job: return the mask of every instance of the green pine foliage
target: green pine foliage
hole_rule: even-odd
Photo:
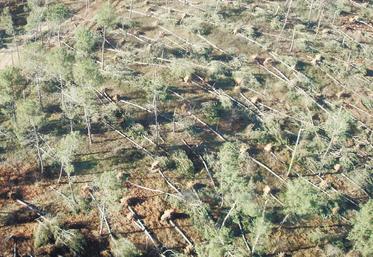
[[[298,178],[287,183],[287,189],[285,193],[283,198],[285,206],[284,212],[288,214],[293,215],[300,217],[305,217],[309,216],[322,214],[323,210],[327,205],[327,199],[315,188],[308,182],[304,179]]]
[[[111,239],[110,244],[111,253],[112,253],[114,257],[136,257],[141,256],[140,252],[132,242],[125,238],[121,237],[117,239]]]
[[[187,178],[191,178],[193,177],[195,173],[193,164],[192,162],[187,155],[185,151],[181,150],[179,150],[172,154],[172,157],[171,157],[175,164],[176,170],[179,175],[189,177]]]
[[[370,199],[368,202],[361,206],[361,208],[353,221],[353,227],[350,233],[348,238],[354,243],[354,248],[358,250],[364,257],[372,256],[373,252],[373,247],[372,249],[373,241],[373,200]]]
[[[0,97],[1,113],[5,115],[9,118],[15,119],[16,113],[16,102],[21,96],[22,91],[24,88],[21,70],[17,68],[13,67],[8,67],[0,71]]]
[[[96,16],[96,19],[99,26],[107,28],[111,28],[116,24],[117,20],[117,18],[115,14],[115,10],[113,6],[108,2],[107,1],[99,10],[99,11]]]
[[[122,182],[121,178],[118,177],[118,173],[115,171],[105,171],[99,178],[97,182],[97,185],[99,189],[100,194],[99,195],[101,204],[110,210],[108,211],[115,212],[119,210],[120,206],[119,202],[123,195],[123,189]]]
[[[90,88],[91,87],[95,87],[101,84],[103,80],[102,76],[96,64],[92,59],[86,58],[84,59],[79,59],[73,66],[73,74],[75,82],[82,86]]]
[[[70,10],[62,3],[57,3],[49,6],[47,10],[46,18],[48,21],[53,23],[57,25],[61,24],[64,21],[70,16]]]
[[[96,46],[97,42],[97,38],[95,34],[86,27],[82,26],[75,31],[75,47],[78,51],[78,54],[83,55],[87,55],[91,54],[94,50]]]
[[[13,20],[9,7],[5,7],[0,14],[0,29],[4,29],[6,33],[10,36],[13,36],[15,32],[15,29]]]

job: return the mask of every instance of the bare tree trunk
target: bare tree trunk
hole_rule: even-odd
[[[63,164],[61,163],[59,177],[57,183],[59,183],[61,179],[63,170]]]
[[[296,30],[294,26],[293,31],[293,32],[291,44],[289,50],[289,52],[292,52],[294,46],[294,42]]]
[[[87,130],[89,142],[90,146],[92,143],[91,127],[91,123],[90,118],[87,112],[86,108],[84,108],[84,114]]]
[[[155,121],[156,129],[156,143],[158,146],[159,142],[159,126],[158,121],[157,104],[157,99],[158,97],[156,93],[155,92],[153,100],[154,110]]]
[[[316,31],[316,37],[318,35],[321,24],[321,23],[323,16],[323,8],[321,8],[320,13],[318,19],[318,23]]]
[[[284,22],[283,26],[280,32],[278,39],[278,41],[281,36],[283,32],[286,27],[288,20],[292,4],[292,0],[290,0],[289,4],[288,2],[288,7]]]
[[[288,177],[291,171],[293,163],[295,159],[296,152],[298,144],[299,144],[301,132],[302,132],[302,128],[300,128],[298,133],[296,142],[292,155],[291,162],[290,162],[288,170],[286,176]]]
[[[103,31],[103,40],[101,48],[101,69],[104,69],[104,52],[106,37],[106,29],[104,26]]]
[[[174,110],[172,122],[173,124],[173,134],[175,134],[176,128],[175,116],[176,112],[176,107]]]
[[[39,79],[40,78],[36,78],[36,84],[37,90],[38,100],[41,108],[43,108],[42,97],[40,86]]]
[[[44,171],[44,165],[41,151],[40,150],[40,145],[38,136],[35,125],[33,123],[32,126],[33,124],[33,129],[36,147],[37,151],[38,161],[39,159],[40,170],[42,174]]]
[[[68,180],[68,184],[70,189],[73,202],[77,204],[77,203],[73,189],[70,175],[71,174],[67,173]]]
[[[73,130],[73,120],[72,119],[68,120],[70,121],[70,131],[72,134]]]
[[[58,38],[58,42],[60,47],[61,47],[60,35],[61,25],[59,25],[57,34]]]
[[[63,86],[62,77],[60,74],[59,79],[61,94],[61,105],[62,107],[64,103],[64,99]]]
[[[129,18],[132,19],[133,9],[133,0],[131,0],[130,5],[130,14]]]
[[[310,5],[309,15],[308,16],[308,20],[311,21],[311,16],[314,3],[315,0],[312,0],[311,4]]]
[[[89,6],[89,4],[90,0],[86,0],[86,7],[85,14],[87,17]]]

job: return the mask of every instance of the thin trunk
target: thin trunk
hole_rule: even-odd
[[[35,144],[37,151],[37,153],[39,161],[40,169],[41,173],[45,172],[44,171],[44,165],[41,151],[40,150],[40,146],[39,139],[36,129],[35,125],[33,123],[33,129],[35,140],[35,142],[36,146]]]
[[[13,248],[13,257],[17,257],[18,255],[17,246],[17,242],[15,242]]]
[[[284,23],[279,35],[278,40],[279,40],[283,32],[286,27],[288,20],[288,19],[290,12],[292,4],[292,0],[290,0],[285,18]]]
[[[132,19],[133,9],[133,0],[131,0],[130,7],[130,14],[129,18]]]
[[[103,31],[103,39],[101,51],[101,69],[104,69],[104,50],[106,38],[106,29],[104,26]]]
[[[250,246],[245,235],[245,234],[241,220],[241,218],[240,216],[238,224],[240,231],[242,237],[244,242],[249,254],[251,254],[251,250],[252,251]]]
[[[301,132],[302,132],[302,128],[300,128],[298,133],[296,142],[292,155],[291,161],[289,165],[289,167],[287,172],[286,177],[288,177],[291,171],[293,164],[293,163],[295,159],[296,152],[298,144],[299,144]]]
[[[63,169],[63,165],[61,162],[59,177],[57,182],[59,185],[62,175]]]
[[[60,47],[61,47],[60,34],[61,27],[59,24],[58,31],[58,42]]]
[[[311,16],[314,3],[314,0],[312,0],[311,5],[310,3],[310,8],[308,18],[309,21],[311,21]]]
[[[104,218],[102,214],[101,213],[100,211],[100,218],[99,233],[100,237],[103,233],[103,227],[104,219],[102,218]]]
[[[84,114],[87,130],[89,142],[90,146],[92,143],[91,127],[91,123],[90,118],[87,112],[86,108],[84,108]]]
[[[318,35],[321,24],[321,23],[323,16],[323,9],[321,9],[320,12],[318,20],[318,23],[316,31],[316,37]]]
[[[72,134],[73,130],[73,120],[72,119],[68,120],[70,121],[70,131]]]
[[[159,126],[158,121],[157,104],[157,98],[158,98],[156,93],[155,92],[153,101],[154,109],[155,122],[156,128],[156,143],[158,146],[159,142]]]
[[[86,7],[85,14],[87,17],[89,5],[89,0],[86,0]]]
[[[176,107],[174,110],[172,122],[173,124],[173,134],[175,134],[176,128],[175,116],[176,112]]]
[[[77,204],[77,203],[73,189],[71,180],[70,175],[71,174],[67,174],[68,180],[69,189],[70,189],[73,202]]]
[[[179,227],[171,218],[170,220],[168,220],[169,222],[175,229],[183,238],[191,247],[193,247],[193,243],[190,240],[185,234]]]
[[[295,27],[294,26],[293,31],[292,39],[290,47],[289,52],[292,52],[294,44],[295,35],[296,31]]]
[[[59,75],[59,79],[60,87],[61,93],[60,91],[61,95],[61,106],[65,105],[64,104],[64,99],[63,86],[63,82],[62,77],[63,76]]]
[[[13,35],[13,39],[16,47],[17,55],[18,63],[20,63],[20,56],[18,44],[16,40],[16,37],[14,32]]]
[[[41,91],[40,87],[39,78],[36,78],[36,84],[37,90],[38,100],[41,108],[43,108],[42,98]]]
[[[234,203],[228,212],[223,220],[222,224],[221,224],[220,228],[221,230],[224,226],[229,217],[236,206],[237,202],[234,202]]]

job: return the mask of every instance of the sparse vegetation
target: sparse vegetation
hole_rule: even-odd
[[[366,0],[214,1],[127,1],[8,0],[0,2],[0,256],[103,256],[126,257],[144,256],[243,257],[271,256],[372,256],[373,130],[372,107],[373,45],[372,2]]]

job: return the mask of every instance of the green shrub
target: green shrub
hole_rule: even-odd
[[[350,114],[344,111],[339,111],[330,114],[324,124],[323,127],[329,137],[332,138],[339,140],[343,140],[347,139],[352,132],[353,124],[353,119]]]
[[[62,3],[58,3],[50,6],[47,11],[47,15],[46,16],[47,20],[53,23],[58,24],[62,23],[63,21],[69,17],[71,13],[69,9],[63,4]]]
[[[194,168],[193,163],[188,157],[184,150],[179,150],[172,154],[172,160],[174,160],[177,172],[188,177],[193,177],[194,175]]]
[[[110,241],[110,245],[111,253],[112,253],[114,257],[136,257],[141,256],[141,253],[140,252],[133,243],[126,239],[121,237],[122,238],[117,239],[113,239]]]
[[[121,199],[123,193],[122,190],[123,189],[122,182],[120,178],[118,178],[118,172],[114,171],[107,171],[103,173],[102,174],[98,180],[98,185],[100,192],[99,196],[102,203],[106,205],[110,211],[114,212],[118,211],[118,208],[120,208],[119,200]]]
[[[146,135],[146,130],[145,132],[144,126],[139,123],[134,123],[128,128],[127,129],[128,133],[127,131],[128,136],[129,136],[135,140],[139,140],[139,141],[143,140],[143,136]]]
[[[223,63],[219,61],[212,61],[211,63],[210,61],[209,67],[208,65],[207,76],[212,80],[217,80],[226,78],[226,76],[230,76],[231,72],[228,66]]]
[[[291,181],[287,183],[287,190],[284,195],[285,213],[292,215],[301,216],[308,216],[317,214],[321,214],[323,212],[323,208],[327,206],[327,201],[323,195],[319,194],[317,190],[305,180],[300,178],[298,178]]]
[[[220,95],[219,96],[219,100],[222,107],[222,108],[227,110],[231,110],[233,106],[233,102],[232,101],[229,97],[222,94]]]
[[[82,256],[86,250],[87,244],[86,240],[84,236],[80,231],[75,229],[70,229],[72,230],[61,230],[58,235],[54,236],[56,237],[56,245],[63,245],[69,248],[69,249],[74,255],[75,256]]]
[[[212,24],[207,21],[201,20],[197,18],[191,18],[187,20],[186,21],[185,23],[191,32],[202,35],[207,35],[211,33],[213,29],[214,28]]]
[[[207,60],[211,55],[211,54],[213,51],[213,47],[208,44],[204,43],[197,43],[193,45],[192,51],[195,58],[199,58],[201,57]]]
[[[201,108],[202,113],[207,121],[211,123],[217,123],[220,119],[222,115],[223,109],[221,103],[219,102],[209,101],[211,102],[206,102],[202,103],[202,110]]]
[[[233,72],[233,77],[235,81],[238,85],[250,88],[257,88],[262,86],[263,79],[258,75],[253,73],[251,70],[245,69],[244,69],[237,71]]]
[[[83,52],[84,53],[91,53],[94,49],[96,45],[97,41],[97,38],[94,33],[89,30],[88,28],[84,27],[79,27],[75,32],[75,48]]]
[[[53,243],[54,243],[55,239],[55,235],[57,232],[60,226],[58,220],[55,218],[47,220],[38,223],[34,232],[34,247],[37,248]]]
[[[185,80],[189,78],[190,79],[191,79],[195,72],[195,70],[193,66],[187,62],[185,61],[175,61],[170,65],[170,69],[171,75],[177,79],[181,79],[180,78]]]
[[[145,90],[148,101],[153,101],[154,97],[155,94],[161,102],[169,99],[170,95],[168,91],[168,85],[165,84],[162,79],[156,78],[158,79],[144,79],[141,81],[142,87]]]
[[[264,253],[267,249],[268,251],[270,235],[272,231],[272,224],[265,219],[267,218],[260,216],[262,217],[256,217],[251,224],[250,229],[249,227],[250,232],[251,244],[253,248],[253,252],[255,252]]]

